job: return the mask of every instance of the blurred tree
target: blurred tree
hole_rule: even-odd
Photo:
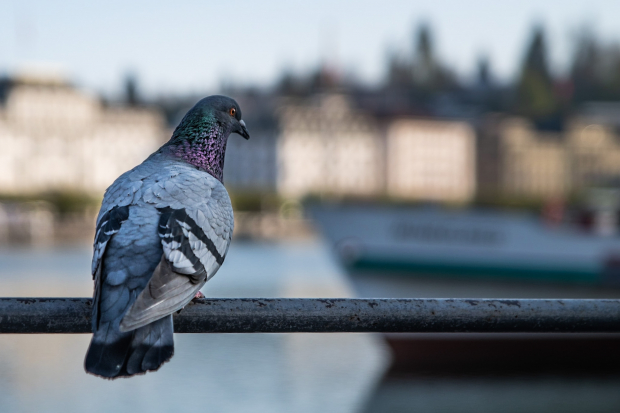
[[[426,24],[421,24],[417,30],[415,37],[416,44],[413,59],[411,66],[411,76],[414,86],[418,89],[431,94],[442,91],[455,85],[455,79],[451,72],[447,68],[443,67],[435,55],[433,39],[431,32],[430,26]]]
[[[516,87],[516,109],[518,113],[538,121],[543,121],[557,115],[558,107],[558,103],[554,91],[554,83],[547,64],[547,52],[544,31],[541,26],[536,26],[533,31],[532,40],[527,50],[518,81]]]
[[[297,80],[289,68],[283,70],[279,80],[277,81],[276,86],[276,91],[284,95],[290,95],[298,93],[299,89]]]
[[[576,102],[581,102],[589,100],[597,100],[601,92],[599,84],[601,80],[596,74],[597,69],[599,65],[600,53],[599,46],[595,37],[590,31],[583,31],[577,39],[573,63],[571,70],[571,78],[574,88],[574,98]]]
[[[437,70],[437,66],[434,55],[432,39],[429,26],[423,23],[418,29],[417,33],[416,48],[414,52],[414,56],[412,68],[412,78],[416,84],[421,85],[428,84],[433,80]]]
[[[485,87],[487,88],[491,86],[492,80],[489,60],[487,56],[483,56],[478,59],[477,65],[477,85],[481,87]]]
[[[302,97],[317,93],[342,89],[346,84],[338,74],[336,70],[326,65],[321,65],[311,71],[302,75],[294,74],[290,69],[284,69],[281,75],[275,86],[275,92],[287,96]]]
[[[388,62],[388,85],[394,87],[401,88],[412,86],[410,62],[395,52],[389,53]]]
[[[340,80],[336,70],[328,65],[323,64],[310,74],[309,85],[311,92],[323,92],[337,89],[340,84]]]
[[[417,101],[424,102],[440,93],[449,90],[458,84],[453,73],[441,64],[435,54],[433,38],[429,24],[423,23],[415,30],[413,52],[405,57],[398,53],[388,53],[388,75],[387,84],[395,89],[408,90]]]
[[[472,87],[468,88],[468,94],[467,99],[476,104],[480,111],[494,111],[496,112],[505,110],[505,89],[498,85],[492,74],[490,61],[488,57],[484,55],[478,58],[475,77]]]
[[[138,93],[137,78],[134,73],[128,73],[125,78],[125,100],[127,105],[132,106],[138,106],[140,103],[140,99]]]
[[[613,44],[606,46],[597,39],[591,31],[583,30],[578,36],[570,75],[574,90],[574,103],[598,100],[620,100],[620,46]]]

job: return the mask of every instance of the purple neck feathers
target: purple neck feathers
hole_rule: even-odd
[[[173,152],[175,155],[183,159],[190,164],[198,168],[207,172],[223,183],[223,174],[225,155],[227,140],[225,133],[221,126],[217,125],[202,133],[198,136],[192,139],[185,139],[174,147]]]

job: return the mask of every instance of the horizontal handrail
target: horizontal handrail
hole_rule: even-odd
[[[259,333],[310,332],[620,332],[620,300],[610,299],[366,299],[331,298],[217,298],[195,300],[174,316],[175,333]],[[0,333],[22,334],[39,333],[91,333],[91,298],[31,298],[0,298]]]

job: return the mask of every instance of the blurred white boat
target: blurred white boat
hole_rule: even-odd
[[[541,218],[525,213],[421,207],[412,208],[384,206],[323,205],[310,207],[311,215],[324,235],[334,247],[341,262],[352,272],[375,271],[383,273],[394,272],[407,275],[423,274],[427,276],[449,275],[457,278],[522,279],[585,284],[620,284],[620,237],[597,235],[577,226],[546,224]]]

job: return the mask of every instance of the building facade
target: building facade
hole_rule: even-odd
[[[585,117],[572,120],[568,125],[566,134],[567,162],[571,165],[568,169],[568,178],[573,188],[579,189],[594,186],[607,185],[611,184],[617,186],[620,182],[620,136],[616,127],[610,123],[597,122]]]
[[[562,134],[558,132],[543,132],[534,130],[530,123],[521,119],[509,119],[503,126],[501,147],[504,162],[501,174],[501,182],[503,190],[513,194],[522,194],[534,198],[560,196],[568,191],[566,154]]]
[[[361,197],[386,196],[403,199],[455,202],[467,201],[473,197],[475,190],[475,134],[471,126],[465,122],[384,116],[379,116],[357,109],[348,97],[336,94],[318,95],[304,101],[284,101],[279,104],[270,128],[258,128],[257,139],[253,131],[250,143],[229,139],[226,163],[226,181],[232,187],[251,191],[252,187],[267,188],[287,198],[299,199],[307,195],[328,195]],[[248,126],[254,131],[253,124],[248,121]]]
[[[460,202],[469,200],[475,195],[475,133],[471,126],[464,122],[415,119],[397,119],[389,123],[386,136],[387,152],[386,182],[388,194],[396,197],[426,200]]]
[[[278,162],[277,191],[287,197],[300,197],[307,194],[373,195],[382,191],[383,177],[383,150],[377,125],[371,117],[353,110],[345,97],[336,95],[318,96],[308,105],[285,105],[278,111],[279,127],[279,136],[277,144]]]
[[[0,192],[6,194],[25,194],[66,190],[100,194],[116,177],[140,163],[166,140],[166,129],[162,116],[156,111],[140,108],[106,107],[97,99],[76,89],[60,79],[15,78],[2,81],[0,97],[0,144],[3,149],[0,153]]]
[[[470,200],[475,193],[475,136],[470,126],[464,122],[381,116],[358,109],[347,96],[336,94],[323,94],[299,101],[279,100],[267,109],[258,98],[253,105],[240,99],[252,137],[248,142],[233,135],[229,138],[225,166],[225,184],[234,191],[263,193],[272,192],[289,199],[299,199],[307,195],[329,195],[362,197],[387,196],[404,199],[458,202]],[[0,84],[0,194],[33,194],[51,191],[76,191],[99,194],[121,174],[140,163],[170,136],[159,112],[143,108],[106,106],[94,97],[80,91],[61,80],[33,78],[17,78]]]
[[[620,181],[620,137],[613,125],[602,123],[587,117],[576,117],[569,121],[561,131],[545,131],[537,130],[532,123],[524,119],[494,115],[486,119],[479,134],[478,147],[478,180],[481,193],[488,195],[497,195],[520,196],[530,198],[546,198],[563,197],[593,186],[616,184]]]

